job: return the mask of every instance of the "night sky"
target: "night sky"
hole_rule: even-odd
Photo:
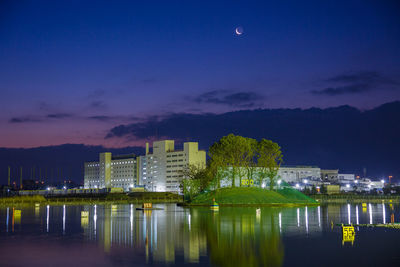
[[[76,143],[112,147],[143,146],[145,138],[113,134],[117,126],[158,121],[175,114],[225,113],[230,111],[258,109],[328,107],[347,105],[366,110],[400,99],[400,1],[317,1],[79,1],[0,1],[0,147],[31,147]],[[235,35],[235,27],[243,27],[243,34]]]

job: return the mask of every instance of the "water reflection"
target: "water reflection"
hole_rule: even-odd
[[[46,229],[48,233],[49,231],[49,218],[50,206],[48,205],[47,204],[46,211],[47,209],[46,214]]]
[[[282,266],[284,259],[284,245],[281,236],[288,237],[322,237],[322,231],[331,231],[330,224],[371,223],[386,223],[386,204],[368,204],[368,213],[359,214],[359,205],[335,205],[312,207],[286,208],[239,208],[221,207],[219,211],[212,211],[207,208],[183,208],[172,205],[157,205],[164,210],[144,211],[136,210],[136,205],[124,205],[48,206],[22,209],[23,216],[16,232],[21,232],[24,227],[34,227],[30,231],[34,233],[40,231],[49,235],[60,235],[62,240],[75,233],[83,233],[85,240],[101,248],[104,254],[110,257],[122,249],[130,249],[130,255],[148,264],[159,263],[174,264],[183,262],[190,263],[206,264],[210,261],[213,265],[226,266],[236,265],[253,266]],[[13,207],[0,208],[1,221],[3,232],[8,233],[10,223],[13,231],[16,217]],[[389,205],[391,214],[391,222],[395,212],[393,205]],[[332,231],[340,231],[337,227]]]
[[[63,234],[65,234],[65,227],[66,213],[66,208],[64,204],[63,207]]]

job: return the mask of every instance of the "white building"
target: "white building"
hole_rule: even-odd
[[[300,183],[305,181],[303,180],[314,181],[320,181],[321,173],[321,169],[317,167],[307,166],[302,166],[286,167],[284,166],[279,168],[278,174],[278,178],[279,178],[288,183]]]
[[[206,152],[202,150],[198,150],[198,142],[185,142],[183,145],[183,150],[175,151],[173,140],[165,140],[163,141],[157,141],[153,143],[153,150],[151,154],[149,151],[149,146],[146,142],[146,156],[141,156],[129,155],[113,156],[110,152],[100,153],[99,162],[85,162],[84,167],[84,187],[88,189],[91,188],[121,188],[125,191],[129,191],[131,188],[142,185],[149,191],[159,191],[180,192],[179,186],[183,178],[183,170],[190,165],[194,165],[200,168],[205,168],[206,164]]]
[[[338,179],[339,183],[347,183],[347,182],[349,183],[354,182],[355,178],[355,175],[353,174],[338,174]]]
[[[153,143],[152,153],[150,153],[148,143],[146,143],[146,155],[140,157],[139,164],[141,168],[139,180],[141,184],[143,184],[148,191],[160,191],[179,192],[182,179],[184,179],[183,170],[190,165],[194,165],[200,168],[205,168],[206,164],[206,152],[202,150],[198,150],[198,142],[185,142],[183,145],[183,150],[175,150],[174,144],[174,140],[165,140],[163,141],[157,141]]]
[[[304,183],[309,184],[317,184],[321,182],[321,172],[320,168],[316,167],[308,166],[294,166],[292,167],[286,166],[279,168],[277,175],[276,180],[281,180],[291,184],[300,184]],[[223,171],[222,178],[220,182],[220,187],[227,187],[232,185],[231,176],[231,168],[228,168]],[[247,178],[247,169],[243,167],[237,171],[237,175],[235,181],[235,186],[240,186],[240,181]],[[255,186],[260,186],[258,178],[259,176],[259,167],[251,167],[254,169],[253,174],[252,182],[251,184]],[[265,179],[265,185],[267,185],[269,181],[268,179]]]
[[[122,188],[126,191],[138,184],[138,172],[136,156],[134,155],[127,155],[113,156],[109,151],[104,153],[100,153],[98,162],[85,162],[84,167],[84,187],[88,189],[91,188]]]

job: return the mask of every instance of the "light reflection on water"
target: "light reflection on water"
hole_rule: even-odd
[[[13,207],[0,207],[1,218],[0,248],[5,246],[13,236],[13,243],[17,237],[35,236],[46,244],[44,240],[50,236],[56,237],[54,242],[85,242],[81,253],[85,254],[85,246],[89,244],[94,245],[101,249],[104,257],[112,259],[114,254],[122,255],[127,262],[145,263],[174,264],[195,263],[203,265],[234,266],[281,266],[289,260],[285,248],[284,238],[287,246],[292,238],[303,239],[311,238],[323,241],[323,232],[334,232],[336,236],[340,234],[340,228],[331,228],[334,224],[387,223],[386,213],[398,216],[398,206],[381,204],[370,204],[359,213],[359,205],[332,205],[313,207],[283,208],[260,207],[261,212],[257,212],[255,208],[221,207],[219,211],[212,211],[207,208],[182,208],[171,204],[165,205],[159,204],[154,206],[164,210],[143,211],[137,210],[135,205],[111,205],[57,206],[23,207],[20,221],[15,220]],[[90,216],[84,217],[82,211],[87,211]],[[111,259],[106,265],[116,265]],[[24,249],[24,244],[18,244],[19,249]]]

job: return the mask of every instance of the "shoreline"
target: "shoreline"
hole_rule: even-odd
[[[320,206],[321,203],[261,203],[257,204],[218,204],[220,208],[221,207],[295,207],[316,206]],[[210,207],[210,204],[195,204],[183,203],[179,203],[178,206],[187,207]]]
[[[372,195],[368,196],[360,195],[310,195],[309,197],[313,198],[314,199],[322,204],[334,204],[357,203],[399,203],[400,201],[400,196],[386,196]]]

